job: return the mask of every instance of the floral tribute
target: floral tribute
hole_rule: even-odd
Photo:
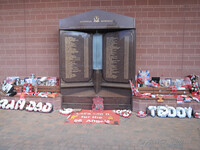
[[[21,110],[25,110],[30,112],[34,111],[35,112],[39,112],[48,113],[52,111],[53,109],[53,107],[51,103],[41,103],[43,102],[36,103],[35,101],[31,101],[27,102],[26,101],[21,99],[16,102],[14,101],[16,100],[12,100],[10,101],[6,99],[2,99],[1,101],[0,99],[0,108],[2,109]]]

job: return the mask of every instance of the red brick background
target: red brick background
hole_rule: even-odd
[[[0,0],[0,78],[1,82],[6,76],[30,76],[31,72],[39,76],[59,76],[59,55],[58,24],[60,19],[95,9],[100,9],[136,18],[137,38],[137,61],[136,59],[137,70],[142,69],[149,69],[151,72],[151,76],[172,77],[176,78],[185,76],[191,73],[200,74],[200,0],[99,0],[15,0]]]

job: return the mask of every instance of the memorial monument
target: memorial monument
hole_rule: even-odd
[[[105,109],[131,108],[131,89],[129,84],[129,80],[135,80],[135,71],[136,49],[136,38],[135,19],[133,18],[113,13],[100,10],[94,10],[67,18],[60,19],[59,24],[60,48],[60,77],[61,93],[63,96],[62,107],[67,108],[67,107],[78,108],[91,109],[92,105],[92,98],[99,96],[104,98],[104,103]]]

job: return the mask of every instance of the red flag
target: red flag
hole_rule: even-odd
[[[131,80],[128,81],[130,81],[130,85],[132,90],[132,95],[135,96],[141,96],[141,95],[137,89],[136,89]]]

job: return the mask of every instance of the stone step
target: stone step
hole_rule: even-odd
[[[62,108],[75,108],[88,109],[92,109],[92,104],[88,103],[63,103],[62,106]],[[104,104],[104,109],[107,110],[122,109],[131,109],[131,105],[129,104]]]
[[[105,88],[100,91],[101,92],[95,93],[95,91],[94,90],[88,89],[79,90],[77,91],[71,90],[71,94],[68,90],[68,92],[64,92],[62,98],[62,106],[63,108],[67,108],[71,107],[74,108],[91,109],[92,107],[93,102],[92,99],[99,96],[100,98],[101,96],[104,100],[104,105],[105,109],[130,109],[132,105],[132,96],[130,90],[124,89],[113,89]]]
[[[94,102],[91,100],[95,97],[86,97],[70,96],[63,96],[63,98],[62,102],[65,103],[88,103],[92,104]],[[103,103],[106,104],[130,104],[131,100],[131,98],[129,97],[103,97],[104,101]]]

